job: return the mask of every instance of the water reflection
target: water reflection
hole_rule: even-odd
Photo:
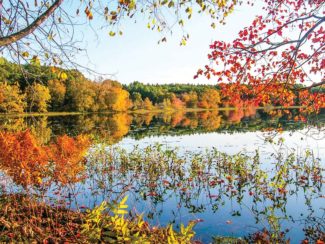
[[[68,183],[73,183],[78,182],[85,170],[85,155],[90,146],[90,141],[87,136],[80,135],[75,138],[64,136],[57,137],[54,141],[46,145],[43,144],[43,140],[38,138],[31,130],[26,130],[21,132],[0,132],[0,170],[10,177],[16,185],[21,186],[26,189],[36,187],[38,190],[45,189],[54,182],[59,182],[64,185]]]
[[[137,139],[149,136],[158,135],[178,135],[213,132],[228,133],[251,131],[264,131],[285,130],[295,131],[306,127],[310,125],[322,127],[325,122],[324,113],[317,116],[315,120],[310,120],[307,122],[297,119],[300,115],[298,110],[274,110],[266,111],[248,107],[244,110],[240,109],[235,110],[219,111],[218,110],[189,112],[181,111],[161,113],[155,113],[133,114],[126,113],[104,114],[93,114],[66,116],[60,116],[20,117],[16,118],[12,117],[0,117],[0,130],[9,131],[21,131],[29,128],[41,143],[47,144],[53,136],[68,134],[72,136],[80,134],[87,134],[93,137],[111,144],[119,142],[122,138],[126,136]]]
[[[136,114],[122,113],[51,117],[1,118],[0,143],[0,177],[7,180],[0,190],[0,194],[23,192],[25,194],[38,195],[45,202],[74,209],[92,208],[105,200],[112,201],[124,195],[129,195],[130,214],[143,213],[146,220],[155,225],[178,224],[195,219],[199,223],[195,228],[198,238],[205,242],[211,241],[212,236],[244,236],[251,241],[281,243],[289,239],[294,243],[307,239],[311,243],[325,239],[324,204],[325,195],[324,182],[324,158],[312,149],[295,150],[281,138],[275,136],[285,131],[293,132],[304,128],[319,140],[324,140],[324,115],[318,115],[316,122],[312,121],[305,122],[295,119],[298,115],[296,110],[262,111],[251,108],[246,110],[224,111],[179,112]],[[238,153],[226,153],[215,148],[198,151],[183,149],[178,150],[171,144],[128,147],[115,144],[125,137],[139,139],[156,135],[179,135],[214,132],[225,133],[248,132],[265,131],[264,146],[275,148],[271,154],[257,150],[251,154],[245,152],[240,148]]]

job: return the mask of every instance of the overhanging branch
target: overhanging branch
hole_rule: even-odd
[[[49,8],[27,27],[19,31],[8,36],[2,37],[0,37],[0,47],[8,45],[18,41],[35,31],[51,14],[62,4],[63,0],[56,0]]]

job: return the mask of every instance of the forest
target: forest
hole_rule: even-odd
[[[304,91],[301,84],[289,89],[285,83],[274,84],[273,92],[266,95],[262,91],[265,85],[260,85],[254,94],[247,95],[248,85],[242,84],[243,93],[232,96],[228,95],[238,86],[231,84],[221,83],[217,85],[173,84],[146,84],[136,81],[127,85],[122,85],[119,81],[111,80],[93,81],[87,78],[78,70],[70,70],[49,66],[42,66],[36,62],[24,65],[25,72],[21,72],[21,66],[1,58],[0,63],[0,113],[49,112],[98,112],[140,110],[164,110],[203,109],[215,109],[219,107],[276,106],[301,106],[308,105],[303,98],[313,96],[318,97],[319,109],[323,103],[325,87]],[[315,102],[314,108],[318,108]]]

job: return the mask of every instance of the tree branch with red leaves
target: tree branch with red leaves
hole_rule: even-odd
[[[203,75],[209,78],[216,77],[219,82],[229,83],[236,89],[230,89],[241,98],[255,98],[255,103],[262,104],[270,103],[271,97],[276,97],[280,105],[290,106],[294,102],[285,98],[284,93],[288,96],[295,91],[306,90],[323,86],[325,82],[324,76],[325,68],[325,2],[320,0],[300,0],[296,1],[286,0],[273,1],[269,0],[264,0],[265,17],[261,15],[256,17],[250,26],[240,31],[237,38],[230,43],[222,41],[216,41],[210,45],[211,52],[208,56],[211,63],[198,71],[196,77]],[[315,107],[325,107],[324,94],[319,93],[316,98],[314,94],[310,94],[309,101]],[[225,85],[223,89],[229,89],[230,85]],[[242,83],[251,89],[244,89]],[[307,100],[305,92],[303,98]],[[299,84],[303,84],[302,88]]]

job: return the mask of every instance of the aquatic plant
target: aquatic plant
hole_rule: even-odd
[[[293,150],[282,150],[285,146],[283,140],[273,144],[279,147],[277,152],[270,156],[271,166],[266,168],[258,150],[250,154],[243,152],[230,155],[214,148],[203,151],[182,151],[159,144],[143,147],[137,146],[131,149],[103,144],[94,145],[86,152],[90,145],[87,137],[80,136],[75,138],[63,136],[46,145],[42,145],[28,131],[16,133],[6,132],[1,134],[0,168],[4,179],[12,179],[11,183],[1,186],[1,217],[0,224],[7,239],[13,233],[13,240],[19,241],[34,240],[72,240],[79,237],[89,241],[152,242],[156,238],[164,238],[172,243],[176,240],[182,243],[193,239],[195,224],[205,220],[194,218],[194,214],[199,214],[206,211],[217,212],[230,202],[232,206],[229,215],[235,217],[241,215],[244,207],[255,220],[260,229],[247,236],[247,240],[267,240],[271,242],[281,242],[287,240],[287,232],[282,223],[297,221],[301,224],[307,240],[312,241],[323,240],[325,225],[321,218],[322,208],[315,212],[313,202],[323,197],[324,169],[320,159],[310,150],[299,153]],[[158,218],[162,211],[156,208],[172,198],[175,203],[167,210],[173,212],[174,216],[165,227],[152,227],[153,219]],[[287,212],[288,199],[301,194],[305,207],[304,217],[296,219]],[[187,211],[193,218],[187,219],[188,227],[184,227],[177,219],[177,210],[181,208]],[[128,211],[125,195],[129,195],[134,205]],[[148,207],[138,213],[137,207],[139,202]],[[16,225],[26,223],[29,232]],[[227,220],[226,224],[231,225],[233,220]],[[32,220],[31,226],[25,221]],[[21,206],[21,201],[27,204]]]

